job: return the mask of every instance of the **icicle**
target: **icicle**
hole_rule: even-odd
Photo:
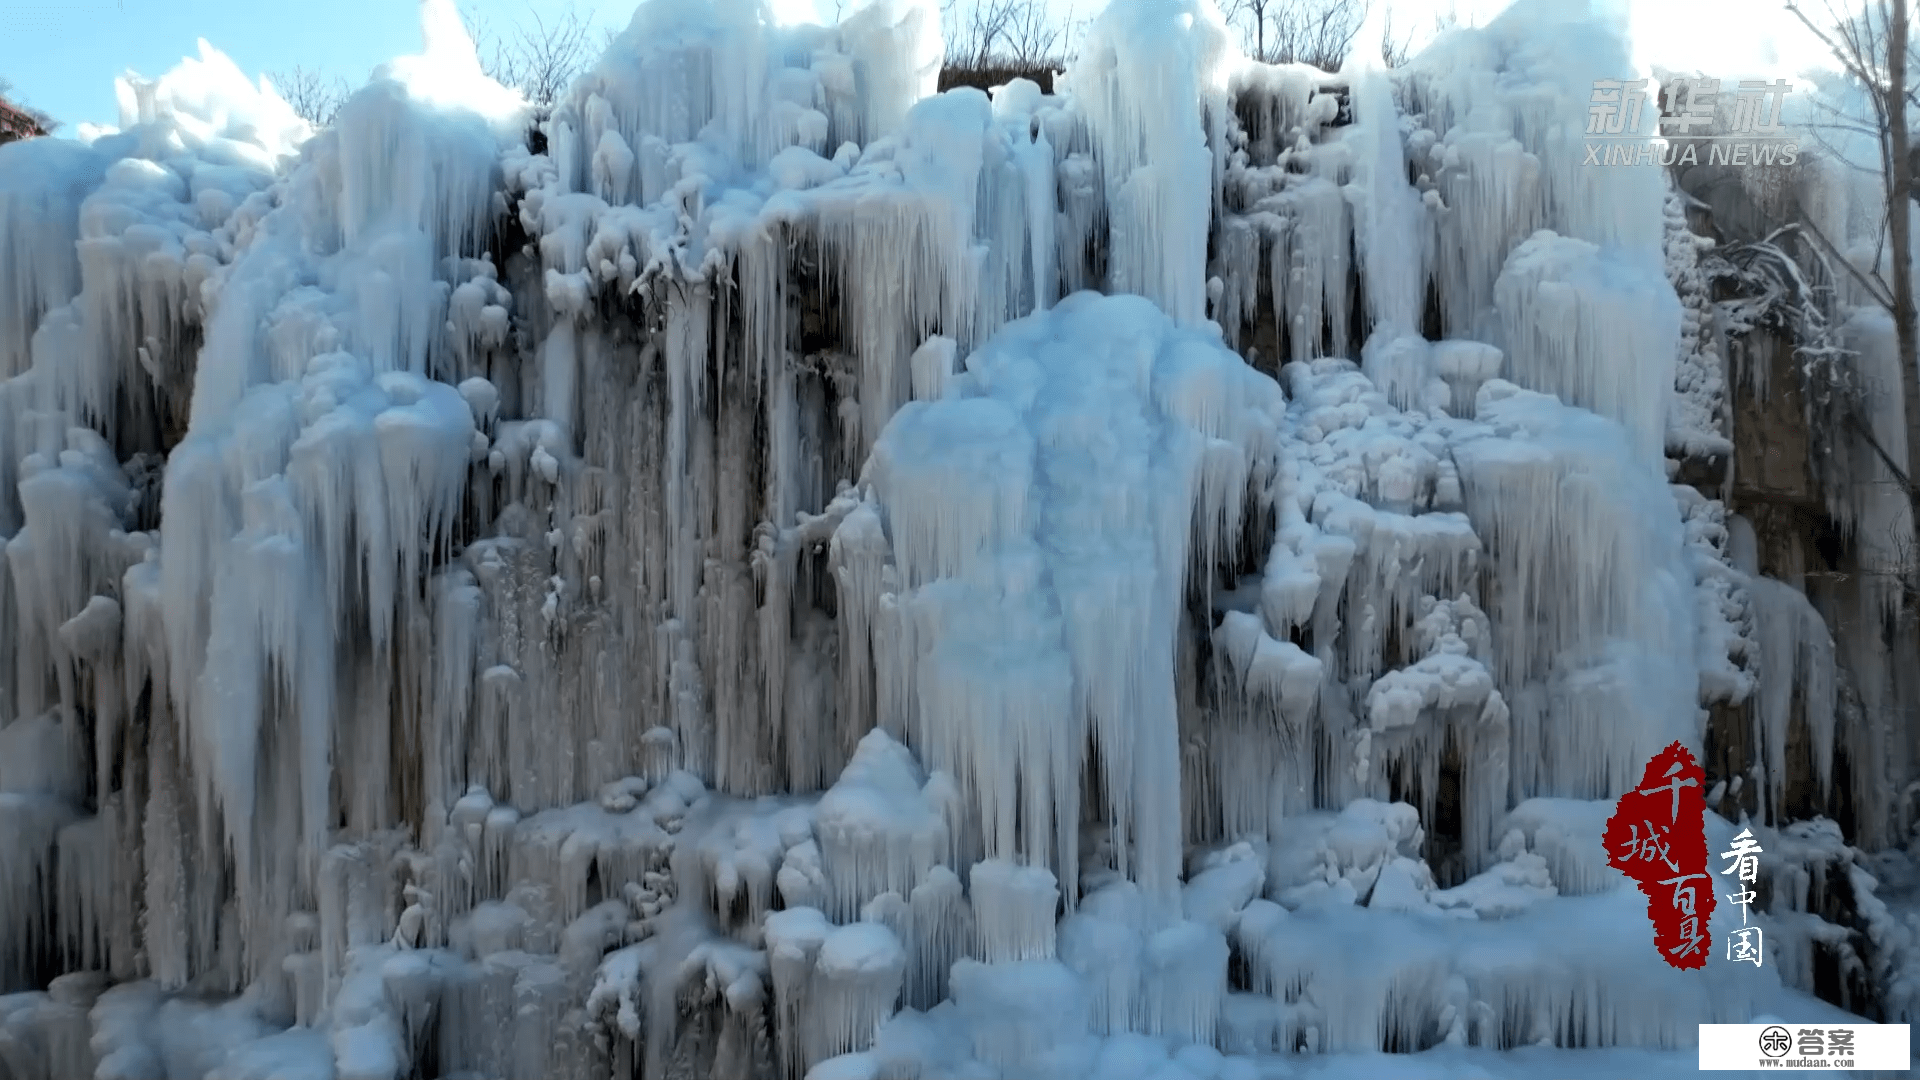
[[[1752,713],[1757,746],[1763,751],[1768,782],[1766,807],[1770,820],[1783,821],[1786,810],[1784,799],[1789,773],[1786,747],[1796,711],[1805,728],[1815,776],[1822,798],[1830,792],[1835,745],[1836,687],[1834,643],[1823,618],[1799,589],[1767,577],[1753,577],[1746,586],[1754,607],[1755,634],[1760,646],[1758,687]]]
[[[882,731],[874,730],[864,737],[839,781],[822,798],[816,812],[814,831],[832,894],[827,913],[841,920],[854,919],[865,904],[885,892],[908,896],[935,865],[947,856],[950,844],[949,825],[938,802],[928,794],[918,766],[911,754]]]
[[[6,247],[0,250],[0,265],[7,268],[0,285],[0,377],[2,381],[28,369],[31,339],[44,314],[65,304],[81,290],[81,266],[76,246],[80,203],[104,177],[108,162],[102,151],[65,140],[41,139],[10,144],[0,156],[0,232],[6,236]]]
[[[426,48],[421,56],[398,59],[379,68],[370,84],[347,101],[337,118],[342,224],[346,243],[354,244],[396,220],[424,232],[439,255],[464,254],[488,233],[501,139],[517,135],[526,117],[519,97],[483,75],[475,50],[450,2],[430,0],[423,9]]]
[[[821,1059],[868,1048],[881,1022],[893,1014],[901,989],[907,959],[899,941],[883,924],[860,922],[834,929],[821,944],[812,987],[811,1022]]]
[[[905,997],[907,1005],[925,1011],[946,998],[948,977],[954,962],[966,954],[974,940],[975,928],[972,907],[964,894],[960,878],[946,866],[935,866],[909,898],[911,924],[915,938]]]
[[[806,907],[792,907],[768,916],[765,925],[769,972],[778,1015],[779,1052],[785,1075],[796,1080],[815,1062],[810,1048],[819,1028],[810,1026],[815,963],[834,927],[819,910]]]
[[[1457,417],[1470,418],[1474,416],[1479,388],[1499,374],[1504,358],[1500,350],[1480,342],[1464,341],[1435,342],[1432,349],[1433,370],[1445,384],[1449,393],[1449,414]]]
[[[1681,311],[1662,267],[1650,257],[1640,260],[1542,230],[1512,252],[1494,289],[1503,322],[1511,380],[1614,419],[1628,430],[1637,457],[1651,465],[1664,457],[1667,407],[1672,391]]]
[[[1061,960],[1077,975],[1081,985],[1087,989],[1091,1030],[1104,1035],[1117,1035],[1133,1029],[1141,1002],[1144,936],[1139,925],[1137,892],[1128,883],[1088,897],[1082,908],[1062,921],[1058,929]],[[1116,895],[1122,896],[1131,903],[1116,903]]]
[[[1146,295],[1183,327],[1206,319],[1205,274],[1207,228],[1216,193],[1214,166],[1195,101],[1222,112],[1226,103],[1215,82],[1230,61],[1225,29],[1211,3],[1130,4],[1112,5],[1089,27],[1069,79],[1079,107],[1085,111],[1097,162],[1105,178],[1110,228],[1109,283],[1113,291]]]
[[[976,353],[956,395],[908,407],[882,435],[870,470],[876,496],[886,512],[917,660],[918,734],[928,764],[951,771],[978,806],[987,856],[1058,868],[1077,864],[1071,820],[1086,715],[1104,770],[1109,814],[1125,835],[1115,854],[1168,902],[1178,869],[1178,794],[1172,637],[1190,566],[1235,543],[1241,509],[1205,466],[1207,437],[1236,448],[1242,462],[1264,445],[1265,422],[1248,404],[1271,400],[1272,386],[1206,339],[1182,337],[1136,299],[1079,296],[1008,328],[995,345]],[[1112,343],[1097,368],[1068,374],[1098,352],[1052,344],[1067,333]],[[1034,521],[1028,494],[1040,477],[1051,479],[1052,510]],[[1025,419],[1019,410],[1044,390],[1056,395],[1059,411]],[[1151,408],[1149,424],[1111,409],[1129,399]],[[1043,567],[1049,569],[1055,598],[1029,600]],[[1171,453],[1156,459],[1148,431],[1165,430]],[[1141,332],[1168,335],[1157,356],[1142,346]],[[1205,547],[1192,553],[1187,545],[1197,519]],[[989,656],[994,678],[981,681],[979,662]],[[1137,313],[1144,325],[1121,337]]]
[[[1647,475],[1641,460],[1613,424],[1497,381],[1482,388],[1478,414],[1509,438],[1472,440],[1455,447],[1470,516],[1486,542],[1502,589],[1501,602],[1490,614],[1500,631],[1495,668],[1500,684],[1514,686],[1553,674],[1554,715],[1549,723],[1514,703],[1513,783],[1519,798],[1550,790],[1593,797],[1620,790],[1658,745],[1695,736],[1698,683],[1691,636],[1673,639],[1674,628],[1691,628],[1690,579],[1677,507],[1666,485]],[[1610,698],[1637,703],[1625,711],[1636,723],[1622,729],[1619,708],[1603,704]],[[1541,529],[1574,544],[1549,543]]]
[[[1905,398],[1890,389],[1902,385],[1894,323],[1879,309],[1861,308],[1843,327],[1847,347],[1858,353],[1859,377],[1868,385],[1887,389],[1867,393],[1863,399],[1870,434],[1855,432],[1847,453],[1852,483],[1830,487],[1828,500],[1836,517],[1858,540],[1862,565],[1876,569],[1899,566],[1915,549],[1915,525],[1909,500],[1901,496],[1898,476],[1907,474]],[[1898,607],[1896,574],[1876,573],[1869,575],[1874,601],[1890,613]]]
[[[1019,867],[997,859],[974,864],[969,875],[970,893],[978,934],[980,958],[988,963],[1053,959],[1054,953],[1055,917],[1060,892],[1051,872],[1039,867]]]
[[[1056,961],[1030,961],[1002,964],[983,964],[964,959],[955,963],[952,974],[953,1003],[972,1031],[974,1056],[1007,1071],[1031,1067],[1047,1048],[1082,1038],[1088,1026],[1087,1004],[1082,984],[1072,971]]]
[[[1417,191],[1407,183],[1407,167],[1391,79],[1370,44],[1362,40],[1346,70],[1352,80],[1349,91],[1355,123],[1347,138],[1356,141],[1356,178],[1355,246],[1364,286],[1367,312],[1376,335],[1390,327],[1405,333],[1418,327],[1424,299],[1429,258],[1427,209]]]
[[[910,360],[913,376],[913,396],[915,400],[932,400],[943,397],[954,373],[956,343],[950,338],[934,336],[914,352]]]
[[[1153,934],[1146,943],[1142,980],[1142,1012],[1145,1030],[1181,1042],[1214,1043],[1227,986],[1228,942],[1218,929],[1185,921]]]

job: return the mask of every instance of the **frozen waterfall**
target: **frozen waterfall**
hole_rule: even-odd
[[[1697,1023],[1848,1015],[1814,996],[1820,965],[1853,959],[1826,883],[1848,879],[1888,964],[1898,927],[1839,830],[1784,821],[1783,769],[1808,731],[1823,793],[1836,785],[1835,739],[1863,739],[1824,619],[1793,586],[1764,577],[1719,489],[1675,482],[1684,455],[1729,453],[1727,387],[1698,243],[1662,170],[1580,166],[1592,81],[1633,75],[1624,42],[1584,5],[1525,0],[1486,28],[1448,33],[1402,69],[1356,62],[1340,75],[1240,58],[1210,0],[1114,0],[1057,84],[935,91],[942,48],[933,0],[866,0],[833,27],[779,25],[759,0],[649,0],[546,118],[484,76],[449,0],[425,0],[425,53],[388,63],[318,132],[211,47],[157,81],[125,80],[117,133],[0,146],[0,1080],[908,1079],[1207,1080],[1385,1074],[1383,1050],[1440,1076],[1691,1075]],[[1716,808],[1768,830],[1777,963],[1670,970],[1654,950],[1643,901],[1599,847],[1608,806],[1666,744],[1710,747],[1713,709],[1753,718],[1748,758],[1713,759]],[[1709,813],[1712,851],[1740,826]]]

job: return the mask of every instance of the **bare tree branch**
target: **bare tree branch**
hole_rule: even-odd
[[[1866,276],[1816,227],[1809,222],[1801,221],[1790,227],[1813,238],[1831,261],[1836,262],[1878,305],[1891,309],[1893,301],[1887,290],[1885,282],[1879,279],[1877,273],[1872,279]]]
[[[544,16],[531,11],[526,22],[515,24],[499,33],[477,13],[463,16],[481,62],[482,70],[497,82],[517,90],[540,111],[548,110],[591,60],[594,37],[592,20],[571,4],[557,15]]]
[[[550,20],[533,13],[530,26],[521,28],[519,39],[523,70],[520,87],[529,100],[539,105],[550,105],[570,84],[588,59],[589,24],[574,7],[568,7],[564,13]]]
[[[1268,63],[1267,36],[1269,11],[1278,0],[1232,0],[1223,10],[1223,15],[1229,24],[1239,29],[1244,39],[1243,45],[1248,57]]]
[[[292,70],[281,73],[267,73],[267,79],[295,113],[316,127],[329,126],[351,93],[345,80],[337,77],[329,79],[316,70],[297,65]]]
[[[1389,9],[1383,14],[1382,25],[1381,58],[1388,67],[1401,67],[1412,57],[1414,34],[1411,30],[1396,40],[1393,29],[1392,11]]]
[[[1375,0],[1230,0],[1222,12],[1229,24],[1241,32],[1244,49],[1251,58],[1267,63],[1303,63],[1336,72],[1347,58]],[[1383,57],[1391,63],[1404,59],[1412,38],[1393,45],[1389,29],[1387,42],[1383,42]]]
[[[54,118],[48,113],[12,96],[13,86],[10,80],[0,75],[0,100],[4,100],[15,109],[29,117],[39,128],[42,134],[53,134],[63,123]]]
[[[1823,111],[1843,118],[1827,127],[1873,136],[1879,159],[1883,217],[1875,233],[1875,253],[1871,267],[1859,268],[1810,222],[1801,232],[1818,242],[1831,261],[1843,267],[1867,298],[1887,311],[1894,324],[1904,413],[1907,467],[1901,467],[1890,455],[1857,409],[1850,410],[1845,421],[1907,492],[1915,519],[1920,522],[1920,494],[1909,480],[1908,469],[1920,463],[1920,349],[1912,263],[1913,240],[1911,215],[1916,163],[1908,110],[1917,97],[1908,0],[1868,0],[1848,14],[1826,2],[1824,20],[1809,14],[1797,0],[1786,0],[1785,6],[1830,53],[1843,72],[1862,89],[1871,115],[1861,119],[1823,102]],[[1879,272],[1883,262],[1890,265],[1890,280]]]
[[[1052,20],[1042,4],[1029,0],[1023,0],[1014,6],[1004,33],[1008,55],[1020,66],[1034,66],[1057,58],[1063,27]]]
[[[1056,17],[1043,0],[943,0],[941,11],[946,34],[945,64],[949,71],[991,77],[1025,75],[1036,78],[1042,71],[1058,69],[1064,62],[1082,24],[1075,20],[1070,7],[1064,19]]]

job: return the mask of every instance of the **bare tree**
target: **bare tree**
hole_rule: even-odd
[[[1270,12],[1279,0],[1232,0],[1223,10],[1223,16],[1229,24],[1240,30],[1245,41],[1247,55],[1253,59],[1268,62],[1267,33]]]
[[[1060,49],[1063,60],[1077,56],[1085,36],[1093,21],[1093,17],[1079,14],[1074,5],[1069,5],[1063,20],[1062,36]]]
[[[571,4],[559,14],[545,17],[532,11],[525,22],[513,24],[499,34],[478,15],[468,15],[465,20],[486,74],[502,84],[519,90],[539,110],[546,111],[590,61],[592,47],[596,37],[591,20]]]
[[[540,105],[549,105],[567,88],[589,59],[590,26],[575,8],[570,7],[560,15],[548,21],[535,12],[531,17],[530,24],[519,29],[520,88],[528,99]]]
[[[1911,30],[1907,0],[1869,0],[1855,13],[1843,13],[1824,3],[1824,19],[1816,21],[1794,0],[1785,5],[1829,50],[1845,74],[1863,91],[1871,112],[1863,129],[1871,134],[1879,150],[1879,170],[1886,214],[1885,236],[1893,250],[1864,271],[1842,255],[1835,259],[1866,295],[1890,314],[1895,326],[1906,420],[1907,458],[1909,469],[1920,462],[1920,351],[1913,286],[1911,201],[1914,193],[1913,139],[1909,127],[1909,106],[1920,108],[1911,71]],[[1920,521],[1920,489],[1880,451],[1884,463],[1898,476]],[[1833,256],[1839,248],[1809,223],[1801,224]],[[1882,275],[1881,262],[1890,262],[1891,281]]]
[[[1388,67],[1398,67],[1403,65],[1412,57],[1414,34],[1411,30],[1403,36],[1396,38],[1393,27],[1393,16],[1390,8],[1383,13],[1382,19],[1381,58]],[[1436,24],[1442,16],[1435,15]],[[1436,25],[1436,32],[1440,28]]]
[[[1031,4],[1032,0],[972,0],[963,6],[959,0],[943,0],[942,13],[947,32],[946,61],[948,65],[973,69],[989,68],[993,55],[999,50],[1013,20],[1015,7],[1023,2]]]
[[[529,10],[523,22],[511,24],[499,32],[481,16],[470,12],[463,17],[485,74],[502,84],[518,90],[536,107],[545,111],[561,95],[590,60],[595,42],[610,43],[618,33],[610,28],[597,35],[592,21],[571,5],[551,16]],[[327,126],[351,93],[344,80],[328,78],[314,70],[296,66],[288,72],[269,74],[270,80],[296,113],[317,126]]]
[[[340,77],[328,78],[316,70],[297,65],[288,72],[266,74],[268,80],[296,114],[317,127],[329,126],[351,93],[346,81]]]
[[[941,10],[946,32],[946,67],[973,72],[1023,72],[1061,64],[1077,27],[1070,8],[1065,20],[1056,19],[1042,0],[943,0]]]
[[[13,85],[9,79],[0,75],[0,100],[5,100],[15,109],[30,118],[39,128],[42,134],[52,134],[61,126],[61,122],[42,110],[33,107],[25,102],[13,97]]]
[[[1059,59],[1064,25],[1053,20],[1043,5],[1035,0],[1010,0],[1012,8],[1003,37],[1006,54],[1020,67],[1032,67]]]
[[[1223,12],[1228,22],[1240,31],[1249,56],[1266,63],[1302,63],[1337,72],[1350,53],[1354,39],[1364,25],[1373,0],[1231,0]],[[1393,47],[1383,48],[1383,56],[1391,60]],[[1404,56],[1406,45],[1403,41],[1397,51]]]

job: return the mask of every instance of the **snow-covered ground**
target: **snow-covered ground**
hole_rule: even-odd
[[[1708,706],[1751,707],[1775,808],[1792,725],[1812,731],[1818,784],[1833,783],[1835,645],[1800,591],[1761,577],[1716,493],[1670,484],[1668,456],[1726,454],[1726,379],[1699,242],[1660,169],[1581,167],[1592,82],[1633,73],[1629,44],[1570,5],[1529,1],[1389,72],[1359,60],[1340,76],[1242,61],[1206,0],[1115,0],[1052,96],[1030,83],[936,94],[939,10],[926,0],[872,0],[832,27],[779,25],[751,0],[652,0],[534,132],[526,103],[484,78],[450,2],[425,2],[426,52],[388,65],[319,133],[211,48],[158,81],[126,81],[121,131],[0,147],[0,995],[0,1080],[642,1076],[837,1080],[1653,1077],[1695,1072],[1696,1024],[1851,1017],[1813,994],[1836,970],[1844,1001],[1894,1020],[1914,1010],[1920,880],[1903,851],[1860,852],[1830,822],[1748,823],[1764,847],[1766,963],[1671,970],[1654,949],[1644,901],[1600,849],[1610,804],[1670,742],[1703,748]],[[1741,825],[1708,815],[1715,854]]]

